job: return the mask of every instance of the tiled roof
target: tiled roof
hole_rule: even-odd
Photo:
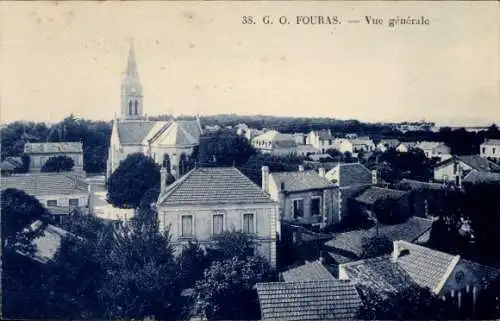
[[[291,268],[287,270],[282,273],[283,279],[285,282],[306,281],[334,280],[336,280],[331,273],[327,270],[323,264],[317,261],[311,262],[306,261],[305,264],[295,267]]]
[[[463,182],[475,184],[482,183],[487,183],[500,182],[500,173],[490,172],[480,171],[476,170],[472,170],[471,172],[464,177]]]
[[[355,198],[355,200],[361,203],[368,204],[374,204],[376,201],[389,198],[392,199],[398,199],[404,196],[408,192],[398,190],[378,187],[372,186],[364,191],[363,193]]]
[[[83,148],[81,142],[51,142],[47,143],[25,143],[24,152],[29,154],[36,153],[83,153]]]
[[[484,158],[479,155],[465,155],[463,156],[456,156],[457,158],[458,159],[472,167],[474,169],[481,171],[500,171],[500,166],[499,166],[492,162]]]
[[[363,165],[359,163],[344,163],[338,165],[326,173],[326,178],[332,180],[333,177],[337,172],[339,181],[334,183],[340,187],[343,187],[355,185],[364,185],[372,183],[372,174],[368,168]]]
[[[329,250],[329,254],[338,264],[350,262],[360,258],[363,252],[362,243],[362,239],[365,237],[372,237],[376,235],[377,231],[376,226],[369,229],[363,229],[334,234],[332,239],[325,243],[325,248]],[[415,241],[426,232],[430,231],[432,225],[432,221],[427,219],[416,217],[410,217],[406,222],[392,225],[379,225],[378,230],[378,235],[388,237],[391,241],[400,240],[411,242]]]
[[[500,146],[500,139],[488,139],[483,142],[484,145],[489,145]]]
[[[311,145],[307,144],[301,144],[296,146],[296,150],[297,152],[302,154],[311,153],[316,153],[320,152],[320,150]]]
[[[483,286],[489,284],[495,280],[500,276],[500,269],[489,266],[483,265],[478,263],[463,259],[461,259],[461,263],[465,265],[468,270],[473,271],[473,274],[477,277],[483,280]]]
[[[392,254],[370,259],[362,260],[344,264],[343,266],[348,273],[350,280],[355,280],[377,290],[384,290],[393,291],[397,289],[414,283],[422,287],[428,288],[438,294],[441,287],[449,276],[449,272],[453,270],[459,260],[459,256],[454,256],[446,253],[434,250],[418,245],[403,241],[396,241],[397,246],[404,251],[395,261],[392,257]]]
[[[331,135],[331,132],[327,130],[321,130],[317,132],[318,137],[322,140],[325,140],[334,139],[335,137]]]
[[[165,192],[159,198],[159,205],[206,204],[238,204],[243,203],[247,204],[260,203],[274,203],[259,187],[237,169],[232,167],[209,167],[207,168],[195,168],[169,186]]]
[[[419,142],[414,146],[422,150],[431,150],[440,146],[440,145],[444,145],[443,143],[439,142],[421,141],[423,142]]]
[[[316,161],[318,161],[322,159],[333,159],[333,157],[331,155],[327,154],[313,154],[308,156],[311,160]]]
[[[175,145],[193,145],[198,144],[201,134],[201,130],[197,121],[195,120],[180,120],[173,123],[177,126],[176,128],[176,132]]]
[[[419,189],[428,189],[439,190],[445,189],[449,188],[442,184],[425,182],[415,180],[407,179],[402,179],[399,184],[403,187],[406,187],[412,190]]]
[[[282,320],[293,321],[351,320],[356,318],[362,304],[361,300],[357,291],[352,284],[335,280],[330,280],[326,281],[286,282],[262,283],[256,285],[260,304],[262,317],[262,321]]]
[[[16,175],[4,177],[1,178],[1,190],[12,188],[18,189],[35,196],[52,195],[64,195],[79,194],[88,192],[88,185],[82,178],[71,172],[64,173],[39,173]]]
[[[117,127],[119,139],[121,144],[141,144],[146,137],[150,131],[157,123],[156,121],[136,120],[127,120],[123,121],[117,121],[116,125]]]
[[[400,144],[399,140],[395,139],[382,139],[377,145],[386,146],[390,148],[392,147],[393,148],[398,147],[396,146]]]
[[[317,172],[313,171],[298,171],[294,172],[278,172],[270,173],[270,177],[274,180],[279,190],[281,183],[284,183],[284,191],[289,192],[295,192],[316,189],[333,188],[334,186],[330,181],[325,178],[320,176]]]

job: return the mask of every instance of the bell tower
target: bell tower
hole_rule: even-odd
[[[121,87],[121,115],[122,119],[140,119],[143,115],[143,93],[137,69],[133,41],[131,41],[128,56],[127,67]]]

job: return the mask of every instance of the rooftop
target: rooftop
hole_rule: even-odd
[[[230,167],[213,167],[201,168],[199,167],[192,170],[169,186],[163,194],[159,196],[158,205],[213,204],[235,204],[274,203],[260,188],[236,168]]]
[[[478,184],[479,183],[491,183],[500,182],[500,173],[491,172],[487,172],[475,170],[472,170],[471,172],[464,177],[463,182],[466,183]]]
[[[68,195],[86,193],[88,192],[88,185],[83,178],[72,172],[66,172],[62,173],[38,173],[24,174],[2,177],[0,180],[1,184],[0,188],[2,191],[9,188],[13,188],[22,190],[28,194],[36,196],[51,195]]]
[[[327,269],[323,264],[318,261],[311,262],[307,261],[304,264],[291,268],[287,270],[282,273],[283,279],[285,282],[306,281],[336,280],[333,276]]]
[[[344,187],[348,186],[372,184],[372,174],[370,170],[363,165],[359,163],[343,163],[339,164],[326,173],[326,178],[330,180],[334,183],[340,187]]]
[[[260,283],[256,285],[261,308],[262,320],[264,321],[279,320],[296,321],[350,320],[355,319],[361,307],[362,302],[356,289],[351,283],[334,280],[326,280],[322,281],[288,282]]]
[[[146,137],[150,131],[156,124],[161,123],[156,121],[138,120],[126,120],[122,121],[116,121],[117,133],[121,144],[141,144]]]
[[[489,145],[500,146],[500,139],[488,139],[483,142],[484,145]]]
[[[479,171],[500,171],[500,166],[484,158],[479,155],[465,155],[463,156],[456,156],[457,158],[470,166],[474,169],[478,170]]]
[[[81,142],[48,142],[46,143],[25,143],[24,152],[29,154],[36,153],[47,153],[51,154],[52,153],[83,153],[83,148]]]
[[[325,247],[329,250],[329,256],[335,260],[335,262],[339,264],[353,261],[359,259],[363,253],[362,243],[363,237],[372,237],[376,235],[376,227],[371,227],[373,228],[350,231],[342,233],[336,233],[332,239],[325,243]],[[392,225],[379,225],[378,231],[379,235],[388,237],[391,241],[402,240],[410,242],[414,242],[420,237],[431,229],[432,225],[432,221],[427,219],[416,217],[410,217],[406,222]]]
[[[402,197],[407,194],[407,192],[393,189],[372,186],[364,191],[364,192],[355,198],[355,200],[361,203],[371,205],[375,204],[377,201],[385,199],[398,199]]]
[[[447,189],[448,187],[442,184],[425,182],[416,180],[406,179],[402,179],[399,183],[402,187],[406,187],[412,190],[424,189],[428,189],[437,190]]]
[[[297,171],[293,172],[276,172],[270,173],[270,176],[275,182],[279,189],[282,183],[284,183],[284,191],[289,192],[296,192],[317,189],[333,188],[335,186],[329,180],[324,177],[321,177],[317,172],[313,171]]]

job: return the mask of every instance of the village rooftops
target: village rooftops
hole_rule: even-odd
[[[454,156],[451,158],[439,163],[435,165],[435,168],[439,168],[445,166],[446,166],[455,161],[460,161],[466,164],[472,168],[479,171],[494,172],[500,172],[500,166],[484,158],[479,155],[463,155],[461,156]]]
[[[440,146],[445,146],[445,144],[441,142],[435,142],[425,141],[421,141],[423,142],[418,142],[415,146],[415,147],[425,151],[426,150],[432,150]]]
[[[170,185],[166,189],[159,197],[158,201],[158,205],[178,205],[223,204],[243,204],[266,203],[274,203],[262,189],[254,183],[236,168],[230,167],[196,167],[181,178]]]
[[[384,236],[390,239],[391,241],[402,240],[410,242],[416,242],[420,239],[426,240],[432,226],[432,220],[416,217],[410,217],[406,222],[398,224],[388,225],[379,224],[378,230],[375,226],[368,229],[361,229],[340,233],[336,233],[331,240],[327,241],[324,245],[328,252],[328,255],[334,260],[336,264],[346,263],[361,258],[363,251],[362,241],[365,237],[369,238],[377,235],[377,229],[379,236]]]
[[[323,264],[318,261],[311,262],[307,261],[303,264],[292,268],[290,268],[282,273],[283,280],[286,282],[307,281],[336,280],[333,276]]]
[[[83,153],[83,148],[81,142],[48,142],[46,143],[25,143],[24,152],[28,154],[44,154],[65,153]]]
[[[358,314],[362,306],[362,301],[354,285],[349,282],[343,282],[336,280],[324,280],[320,281],[288,282],[258,283],[256,286],[261,309],[262,321],[315,321],[352,320],[358,318]]]
[[[465,176],[463,180],[463,183],[470,183],[474,184],[485,183],[496,183],[500,182],[500,173],[492,172],[485,172],[483,171],[473,170]]]
[[[67,195],[83,193],[88,193],[88,183],[85,182],[83,177],[80,176],[73,172],[62,172],[60,173],[40,173],[20,174],[11,176],[1,177],[1,190],[12,188],[22,190],[28,194],[36,196],[53,195]]]
[[[270,173],[270,177],[274,180],[278,188],[284,187],[281,191],[288,192],[297,192],[304,191],[321,189],[334,188],[335,186],[329,180],[324,177],[320,176],[317,172],[313,171],[295,171],[293,172],[276,172]]]
[[[396,200],[399,199],[407,194],[407,192],[393,189],[372,186],[367,189],[361,194],[354,199],[361,203],[371,205],[375,204],[377,201],[387,199],[392,199]]]

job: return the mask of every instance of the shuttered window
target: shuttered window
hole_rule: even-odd
[[[181,221],[182,229],[181,233],[182,237],[192,237],[193,235],[193,219],[191,215],[183,215]]]
[[[213,234],[216,235],[221,234],[223,231],[223,224],[224,216],[221,214],[215,214],[217,215],[213,215]]]
[[[243,231],[250,234],[253,233],[255,233],[254,224],[254,214],[244,214],[243,217]]]

